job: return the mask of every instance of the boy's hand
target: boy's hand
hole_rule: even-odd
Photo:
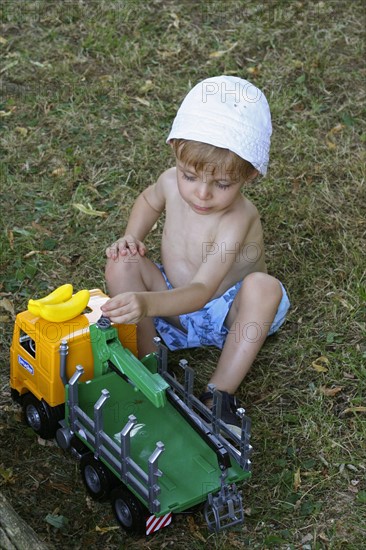
[[[106,254],[108,258],[113,259],[117,259],[119,254],[122,256],[126,256],[130,254],[133,256],[137,254],[144,256],[147,251],[146,247],[143,242],[138,239],[132,235],[129,234],[124,236],[119,239],[106,249]]]
[[[103,315],[107,316],[112,322],[120,324],[123,323],[137,323],[147,316],[147,303],[145,293],[141,292],[127,292],[122,294],[117,295],[106,302],[101,308]]]

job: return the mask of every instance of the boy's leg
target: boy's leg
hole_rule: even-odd
[[[107,259],[105,275],[109,297],[113,297],[124,292],[133,291],[157,291],[168,290],[163,276],[158,267],[152,261],[145,257],[128,255],[130,256],[118,256],[117,260]],[[157,335],[154,327],[153,318],[145,318],[137,325],[137,343],[139,356],[140,358],[156,350],[152,339]]]
[[[270,275],[258,272],[250,274],[245,278],[227,316],[225,324],[230,329],[216,369],[213,374],[209,383],[214,384],[217,389],[234,394],[252,365],[256,356],[263,344],[273,321],[282,298],[282,291],[279,281]]]

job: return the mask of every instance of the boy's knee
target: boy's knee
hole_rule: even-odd
[[[114,281],[114,280],[117,276],[117,270],[116,261],[109,258],[106,263],[105,270],[105,279],[108,287],[110,283]]]
[[[282,296],[282,288],[279,280],[272,276],[261,272],[255,272],[248,275],[243,281],[242,290],[244,294],[249,294],[252,296],[258,296],[261,300],[265,300],[269,302],[280,303]]]
[[[118,258],[114,260],[110,258],[107,260],[105,268],[105,278],[108,286],[108,282],[113,282],[116,278],[119,279],[125,275],[133,275],[138,267],[138,260],[136,257],[135,261],[128,257],[118,256]]]

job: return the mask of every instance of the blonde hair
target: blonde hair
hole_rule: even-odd
[[[197,173],[205,172],[208,168],[211,174],[222,179],[226,177],[230,177],[230,180],[244,182],[250,180],[257,172],[253,165],[236,154],[229,150],[204,143],[195,141],[180,139],[171,139],[169,143],[171,144],[177,160],[187,166],[193,167]]]

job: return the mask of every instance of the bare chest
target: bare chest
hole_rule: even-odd
[[[207,262],[209,256],[215,255],[224,264],[228,257],[233,258],[232,267],[225,277],[217,292],[217,296],[252,271],[265,271],[262,229],[259,218],[248,233],[245,242],[238,236],[238,242],[227,243],[220,230],[220,216],[210,215],[198,215],[179,203],[170,209],[167,204],[165,225],[163,231],[161,247],[161,256],[165,271],[173,287],[179,287],[188,284],[196,274],[202,264]]]
[[[215,242],[217,224],[214,220],[207,216],[199,216],[193,215],[188,211],[178,209],[171,213],[167,213],[163,232],[162,245],[162,252],[165,257],[173,258],[177,261],[183,261],[197,269],[202,262],[202,253]]]

